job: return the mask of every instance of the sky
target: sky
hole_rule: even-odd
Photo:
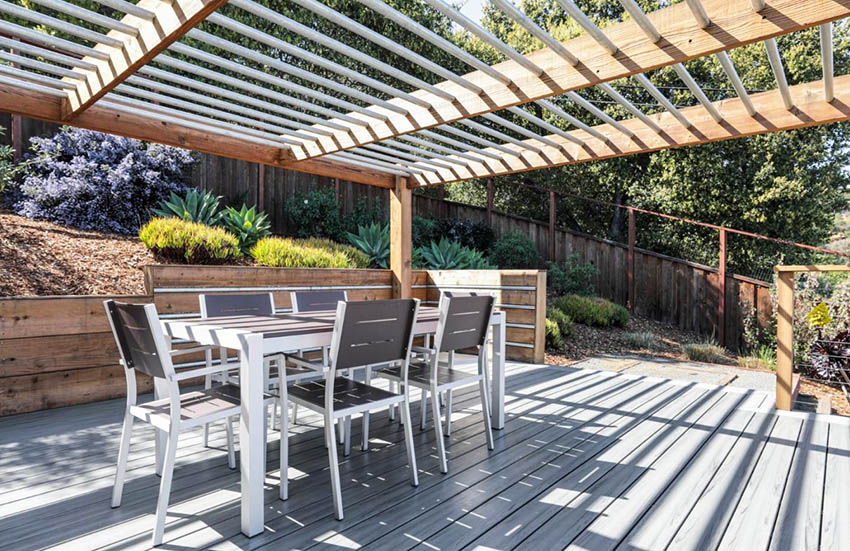
[[[483,7],[485,0],[465,0],[461,12],[475,22],[479,22],[483,14]]]

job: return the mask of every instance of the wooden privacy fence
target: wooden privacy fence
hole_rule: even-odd
[[[390,270],[281,269],[273,268],[176,266],[146,266],[145,275],[148,294],[125,296],[0,297],[0,416],[85,403],[125,396],[124,374],[118,364],[118,354],[103,308],[103,300],[111,299],[140,303],[154,302],[163,316],[197,315],[199,308],[197,295],[202,292],[272,291],[280,312],[290,311],[290,290],[329,287],[346,289],[353,300],[389,299],[392,295]],[[474,271],[462,272],[416,271],[414,275],[414,295],[424,301],[436,303],[440,290],[496,292],[498,306],[507,313],[506,352],[508,359],[543,361],[545,298],[545,271]],[[182,356],[177,368],[198,365],[203,361],[202,354]],[[138,379],[140,393],[151,389],[150,378]]]

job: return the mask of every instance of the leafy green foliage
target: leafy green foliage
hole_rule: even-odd
[[[465,247],[454,241],[443,238],[438,242],[432,241],[428,246],[417,248],[414,252],[413,262],[415,266],[427,269],[445,270],[460,269],[492,269],[493,267],[484,257],[480,251]]]
[[[412,244],[414,248],[426,246],[432,242],[439,240],[437,228],[437,221],[433,219],[414,216],[412,222]]]
[[[239,241],[239,246],[241,251],[244,255],[248,255],[251,249],[259,240],[270,235],[270,223],[265,213],[258,213],[253,205],[250,209],[243,204],[240,210],[230,207],[223,211],[221,219],[221,225],[237,237]]]
[[[571,336],[573,331],[572,326],[572,320],[568,315],[558,308],[550,307],[552,308],[547,309],[547,318],[557,323],[561,336],[565,339]]]
[[[0,145],[0,194],[2,194],[6,188],[7,185],[11,183],[15,169],[15,165],[12,161],[13,153],[12,147],[7,145]],[[4,128],[0,126],[0,136],[4,136]]]
[[[549,318],[545,318],[545,346],[547,350],[550,350],[560,352],[564,349],[565,343],[558,324],[553,320]]]
[[[511,231],[497,239],[490,251],[490,261],[501,269],[517,269],[536,268],[540,262],[540,258],[535,245],[524,235],[516,231]]]
[[[223,214],[219,209],[221,198],[208,191],[202,193],[193,188],[187,191],[185,197],[180,197],[172,191],[169,199],[160,202],[159,208],[151,209],[154,214],[163,218],[173,217],[210,226],[217,226],[221,222]]]
[[[367,226],[359,226],[357,234],[349,233],[347,235],[349,242],[369,258],[369,267],[376,268],[388,268],[389,264],[390,248],[389,226],[375,223]]]
[[[257,264],[264,266],[298,268],[360,268],[368,266],[368,258],[362,253],[351,247],[343,245],[327,240],[315,238],[309,239],[296,239],[273,237],[267,237],[259,241],[250,252]]]
[[[338,240],[344,233],[342,219],[339,214],[340,209],[333,188],[323,188],[294,196],[286,202],[286,211],[289,222],[289,230],[292,235],[303,238],[316,237]]]
[[[177,218],[154,218],[140,229],[139,237],[143,244],[160,259],[171,262],[182,262],[190,264],[223,264],[238,258],[240,254],[237,238],[223,229],[210,227],[203,224]]]
[[[597,327],[625,327],[630,319],[628,311],[623,307],[602,298],[573,295],[567,295],[554,300],[554,307],[562,311],[574,322]]]
[[[417,216],[413,218],[412,229],[414,247],[426,246],[432,241],[438,241],[444,237],[468,248],[486,251],[492,246],[495,236],[493,230],[485,222],[476,222],[466,219],[445,218],[437,219],[428,219]]]
[[[563,263],[559,264],[552,262],[548,262],[547,283],[547,290],[550,296],[561,296],[566,294],[589,295],[593,293],[593,279],[599,273],[595,265],[589,262],[581,262],[577,254],[571,254]]]

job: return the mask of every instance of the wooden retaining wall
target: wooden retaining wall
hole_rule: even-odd
[[[282,311],[290,310],[290,290],[323,286],[346,289],[353,300],[389,299],[392,294],[390,270],[334,270],[185,266],[146,266],[146,295],[118,296],[0,297],[0,416],[54,408],[120,397],[126,394],[124,375],[118,363],[118,354],[103,308],[103,300],[112,299],[139,303],[154,302],[162,316],[196,315],[199,309],[197,294],[201,292],[225,292],[229,289],[271,290],[275,295],[276,306]],[[511,359],[543,361],[543,317],[545,313],[545,271],[477,271],[463,272],[416,271],[414,275],[414,295],[434,305],[441,289],[497,292],[497,304],[507,313],[507,356]],[[198,365],[203,359],[201,354],[182,356],[177,368]],[[138,383],[140,392],[151,390],[151,379],[140,376]]]

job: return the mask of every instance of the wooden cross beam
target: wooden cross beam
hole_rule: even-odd
[[[533,140],[527,140],[543,151],[542,155],[512,144],[506,146],[521,153],[519,157],[500,153],[502,161],[489,160],[478,163],[467,163],[468,170],[458,167],[451,171],[440,169],[426,175],[415,175],[410,184],[417,187],[521,172],[679,147],[850,120],[850,75],[834,77],[834,98],[830,102],[825,100],[823,80],[788,87],[794,106],[791,110],[786,109],[779,90],[768,91],[748,96],[756,110],[755,116],[750,116],[744,102],[738,97],[712,103],[722,116],[721,122],[717,122],[703,104],[679,109],[694,126],[686,130],[669,112],[652,115],[652,119],[664,130],[660,135],[636,118],[619,122],[634,133],[634,138],[630,139],[607,123],[592,128],[610,138],[605,142],[582,130],[574,130],[569,133],[584,142],[584,148],[555,134],[546,137],[560,144],[560,148],[548,147]]]
[[[483,90],[480,96],[455,82],[445,81],[437,86],[458,99],[450,101],[424,89],[412,93],[432,106],[427,108],[397,97],[390,102],[406,109],[409,114],[402,114],[377,106],[369,108],[386,116],[385,122],[369,118],[367,126],[358,126],[339,120],[333,121],[351,128],[305,141],[302,147],[293,147],[294,160],[310,158],[383,140],[404,134],[542,99],[690,60],[850,16],[850,3],[831,0],[772,0],[758,13],[753,11],[750,0],[704,0],[702,4],[711,22],[704,29],[684,2],[647,14],[648,19],[662,38],[656,42],[648,39],[638,24],[631,19],[607,27],[603,33],[618,48],[614,54],[586,34],[562,43],[563,48],[579,60],[574,67],[548,47],[527,55],[527,59],[544,71],[539,76],[512,60],[492,67],[510,79],[510,86],[479,71],[464,75],[465,79]],[[353,117],[364,118],[355,112]]]
[[[169,2],[158,0],[139,0],[137,7],[151,14],[151,18],[127,13],[120,22],[137,30],[135,35],[113,30],[106,35],[121,42],[120,46],[97,44],[94,49],[108,55],[108,60],[87,56],[82,60],[96,66],[95,70],[76,69],[87,76],[86,80],[78,80],[66,77],[62,79],[76,86],[74,90],[69,90],[67,99],[62,103],[61,120],[68,122],[79,116],[95,102],[114,88],[225,3],[228,0],[173,0]]]

